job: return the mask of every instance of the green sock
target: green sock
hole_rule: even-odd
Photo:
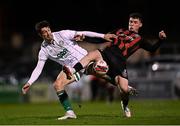
[[[58,91],[57,94],[59,98],[60,103],[61,103],[65,110],[65,111],[72,110],[72,108],[70,102],[68,98],[68,96],[65,90],[61,90],[63,91]]]

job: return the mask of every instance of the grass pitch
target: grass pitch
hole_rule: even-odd
[[[57,103],[42,103],[34,104],[30,103],[26,104],[22,103],[16,104],[0,104],[0,125],[126,125],[130,124],[137,125],[141,124],[142,125],[171,125],[180,124],[180,100],[131,100],[129,106],[132,111],[132,118],[126,118],[122,116],[122,111],[120,106],[120,102],[115,102],[108,104],[105,102],[88,102],[82,103],[82,107],[80,109],[76,103],[72,103],[74,110],[79,118],[75,119],[59,121],[57,119],[58,117],[63,115],[64,111],[57,101]]]

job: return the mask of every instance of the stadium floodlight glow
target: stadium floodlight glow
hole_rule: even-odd
[[[154,63],[152,66],[152,70],[155,71],[157,71],[159,67],[159,64],[158,63]]]

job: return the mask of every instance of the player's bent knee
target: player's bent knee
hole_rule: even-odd
[[[56,90],[60,90],[64,89],[64,85],[62,81],[58,80],[56,80],[53,84],[53,85],[55,89]]]
[[[58,80],[57,78],[53,85],[56,91],[57,90],[64,90],[65,86],[71,83],[75,80],[74,78],[70,80],[61,78],[62,79],[59,78]]]
[[[127,89],[129,88],[124,86],[118,85],[119,89],[121,93],[128,93],[129,90]]]
[[[89,58],[95,59],[99,59],[101,56],[99,51],[97,50],[90,52],[87,54]]]
[[[128,91],[128,86],[126,87],[124,87],[123,91],[126,93],[128,93],[129,89]]]

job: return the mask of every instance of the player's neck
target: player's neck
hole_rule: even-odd
[[[54,44],[54,39],[50,40],[46,40],[47,43],[50,44]]]

